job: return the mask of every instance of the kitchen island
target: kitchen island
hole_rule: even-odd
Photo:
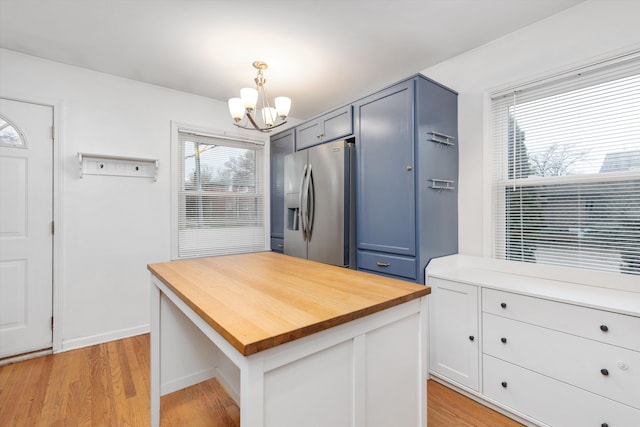
[[[175,261],[148,265],[151,275],[151,420],[154,427],[160,423],[160,396],[215,376],[239,405],[241,425],[254,427],[269,426],[426,426],[426,296],[431,292],[429,287],[269,252]]]

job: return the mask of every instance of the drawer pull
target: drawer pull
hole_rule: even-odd
[[[601,325],[600,328],[601,331],[606,332],[608,331],[608,327],[605,325]]]
[[[378,261],[376,264],[378,267],[385,268],[389,267],[391,265],[388,263]]]
[[[475,337],[473,336],[469,336],[469,340],[472,341],[474,341]]]
[[[507,382],[503,382],[505,381],[501,382],[501,386],[504,388],[507,388],[507,384],[508,386]]]
[[[602,375],[607,376],[609,375],[609,371],[606,369],[601,369],[600,371]]]
[[[505,344],[507,343],[507,338],[503,337],[502,339],[501,337],[501,341],[504,345]]]
[[[505,309],[507,306],[507,304],[503,302],[500,304],[501,308]]]
[[[279,248],[283,248],[284,246],[284,244],[277,244],[278,249]]]
[[[609,427],[608,424],[609,423],[603,423],[602,422],[601,427]]]

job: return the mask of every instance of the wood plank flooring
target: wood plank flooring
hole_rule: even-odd
[[[45,356],[0,367],[0,426],[149,426],[149,338],[147,334],[54,355]],[[238,427],[240,417],[239,408],[215,379],[162,397],[161,404],[161,426],[191,426]],[[476,426],[511,427],[519,424],[433,381],[428,382],[428,427]]]

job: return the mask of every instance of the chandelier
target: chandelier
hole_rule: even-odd
[[[256,88],[242,88],[240,92],[240,98],[232,98],[228,100],[229,111],[234,121],[234,125],[243,129],[256,130],[262,132],[271,132],[271,130],[286,123],[286,118],[289,113],[291,103],[291,99],[287,97],[276,97],[274,108],[270,104],[264,87],[266,80],[263,75],[263,71],[268,68],[268,64],[261,61],[255,61],[252,66],[258,70],[255,80]],[[261,100],[261,115],[263,127],[258,124],[255,115],[259,97]],[[240,122],[246,114],[246,120],[241,124]]]

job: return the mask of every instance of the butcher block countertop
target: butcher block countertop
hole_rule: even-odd
[[[247,356],[371,314],[429,294],[430,287],[315,262],[270,252],[182,260],[148,265],[148,269],[243,355]]]

